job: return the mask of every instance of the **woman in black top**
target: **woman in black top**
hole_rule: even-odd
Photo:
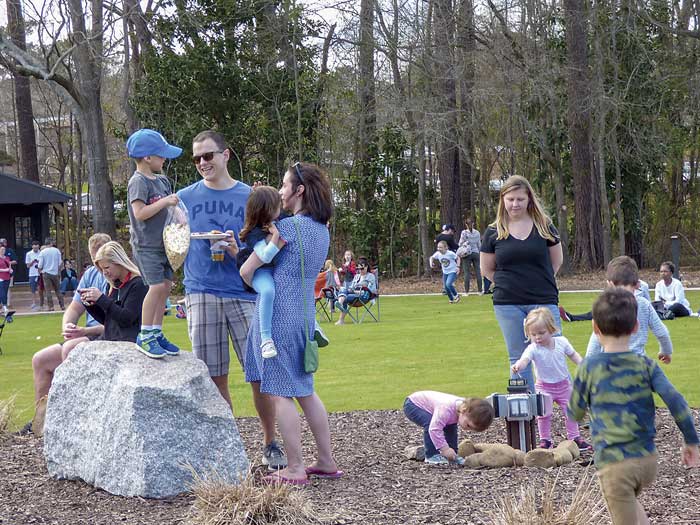
[[[441,241],[445,241],[447,244],[450,251],[456,252],[459,247],[454,237],[455,233],[455,229],[454,225],[450,224],[442,225],[442,229],[441,233],[436,236],[435,241],[435,246],[437,250],[437,244]]]
[[[481,247],[480,263],[482,274],[494,283],[493,301],[495,313],[506,344],[511,365],[519,359],[528,343],[523,328],[523,323],[528,312],[538,307],[548,307],[561,331],[561,321],[558,308],[558,292],[555,276],[563,261],[563,254],[557,230],[542,208],[537,197],[527,179],[516,175],[509,178],[503,185],[500,192],[496,221],[487,228]],[[529,364],[520,374],[528,381],[531,392],[535,393],[532,369]]]
[[[94,318],[104,326],[104,332],[99,339],[113,341],[126,341],[135,342],[140,329],[142,305],[148,288],[144,283],[136,266],[129,258],[119,243],[112,241],[99,248],[95,258],[95,264],[102,272],[105,278],[110,284],[110,289],[106,295],[97,288],[80,289],[81,299],[87,310]]]

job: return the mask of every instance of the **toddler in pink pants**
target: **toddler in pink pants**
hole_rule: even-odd
[[[567,356],[578,365],[583,360],[564,336],[553,336],[558,330],[551,312],[546,308],[537,308],[529,312],[524,322],[524,331],[531,343],[524,351],[521,357],[512,367],[513,372],[517,373],[528,365],[532,361],[535,365],[537,379],[535,385],[537,393],[545,393],[550,395],[553,401],[559,405],[566,418],[567,438],[573,440],[581,450],[587,450],[592,447],[580,437],[578,423],[567,415],[567,407],[571,395],[572,383],[566,360]],[[539,447],[548,449],[553,447],[551,432],[551,414],[544,416],[538,416],[537,421],[540,438]]]

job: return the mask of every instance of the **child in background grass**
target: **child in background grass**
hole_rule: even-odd
[[[645,357],[646,353],[645,347],[648,339],[648,334],[650,329],[659,341],[660,347],[657,359],[666,364],[671,363],[671,356],[673,349],[668,329],[659,318],[652,304],[644,297],[643,288],[640,284],[637,263],[628,256],[619,256],[609,262],[606,272],[607,284],[627,290],[635,295],[637,302],[637,315],[638,329],[630,336],[629,350]],[[590,335],[586,356],[596,355],[602,352],[603,348],[595,332]]]
[[[648,517],[637,498],[643,488],[652,484],[656,476],[658,459],[654,439],[656,434],[654,392],[658,394],[667,406],[683,435],[685,444],[681,450],[681,462],[688,466],[700,466],[699,439],[694,425],[693,416],[683,396],[676,391],[656,362],[630,350],[630,338],[637,328],[637,302],[632,292],[614,287],[603,292],[593,305],[593,329],[605,351],[585,358],[577,370],[569,410],[570,417],[580,421],[590,410],[590,422],[599,480],[614,525],[649,524]]]
[[[169,180],[161,172],[166,159],[176,158],[182,153],[182,149],[169,144],[160,133],[149,129],[140,129],[130,136],[126,144],[129,157],[135,160],[137,169],[128,182],[128,210],[131,226],[130,242],[134,259],[141,273],[142,278],[149,288],[143,304],[141,330],[137,338],[137,344],[141,352],[152,358],[161,358],[166,355],[177,355],[180,349],[165,337],[162,330],[165,303],[172,286],[173,270],[168,260],[163,243],[163,231],[167,217],[167,208],[178,204],[179,199],[172,191]]]
[[[355,261],[354,253],[350,250],[346,250],[344,254],[343,261],[340,269],[339,270],[339,274],[342,278],[343,282],[343,287],[349,288],[357,272],[357,267]]]
[[[524,351],[521,357],[512,367],[512,372],[517,373],[523,369],[532,361],[535,365],[537,379],[535,385],[537,393],[549,394],[562,410],[566,419],[567,438],[574,441],[578,446],[580,450],[587,450],[591,448],[589,444],[580,437],[579,427],[576,421],[567,416],[567,407],[571,393],[572,383],[566,360],[567,356],[578,365],[583,360],[564,336],[554,336],[558,331],[551,311],[547,308],[542,307],[529,311],[524,323],[524,331],[531,343]],[[551,432],[551,414],[537,417],[538,430],[540,437],[539,448],[549,449],[553,447]]]
[[[460,301],[460,296],[455,287],[454,283],[460,270],[460,258],[453,252],[449,250],[447,242],[440,240],[437,245],[437,250],[434,254],[430,256],[429,262],[432,268],[435,261],[439,262],[442,270],[444,290],[448,296],[450,303],[456,303]]]
[[[494,414],[493,408],[489,402],[479,398],[462,398],[454,395],[433,391],[419,391],[408,396],[404,403],[404,413],[409,420],[424,428],[423,432],[425,452],[425,462],[434,465],[439,465],[459,461],[457,453],[458,445],[458,426],[464,430],[483,432],[489,427],[493,420]]]

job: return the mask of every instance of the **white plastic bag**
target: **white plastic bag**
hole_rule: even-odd
[[[190,242],[190,229],[188,221],[188,211],[184,204],[180,201],[177,206],[168,207],[168,216],[166,220],[163,232],[163,237],[166,254],[173,270],[177,270],[183,263],[187,254]]]

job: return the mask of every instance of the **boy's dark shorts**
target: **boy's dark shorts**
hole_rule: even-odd
[[[133,248],[133,256],[141,274],[142,279],[146,285],[157,285],[167,280],[172,281],[174,272],[168,260],[164,250],[153,250]]]

